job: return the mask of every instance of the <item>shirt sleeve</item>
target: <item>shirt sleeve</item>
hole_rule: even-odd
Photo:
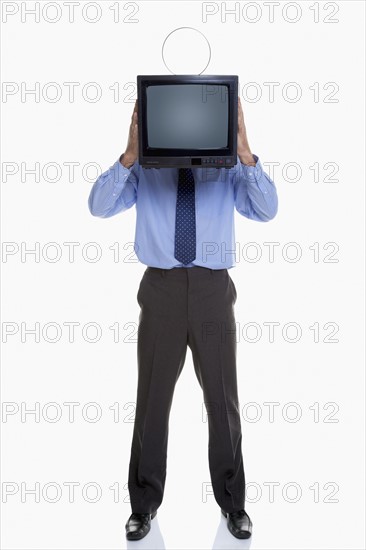
[[[98,177],[91,190],[88,201],[88,206],[92,215],[104,218],[107,218],[130,208],[136,203],[138,182],[139,178],[139,165],[136,161],[130,168],[124,167],[118,159],[110,168]]]
[[[276,216],[278,209],[278,200],[277,191],[274,182],[264,171],[258,156],[253,154],[257,166],[248,166],[241,163],[237,155],[237,163],[233,170],[233,179],[235,203],[236,210],[242,215],[250,219],[257,221],[268,221],[272,219]]]

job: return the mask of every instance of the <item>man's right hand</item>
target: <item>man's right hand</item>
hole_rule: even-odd
[[[138,104],[136,99],[134,108],[131,119],[131,124],[130,124],[128,141],[125,153],[121,156],[120,161],[124,166],[128,168],[134,164],[138,157]]]

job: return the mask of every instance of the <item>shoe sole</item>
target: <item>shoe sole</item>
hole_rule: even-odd
[[[126,539],[129,540],[139,540],[143,538],[150,532],[151,527],[150,524],[148,530],[144,533],[143,534],[135,535],[132,533],[126,533]],[[150,515],[150,520],[151,520],[156,516],[157,512],[157,510]]]

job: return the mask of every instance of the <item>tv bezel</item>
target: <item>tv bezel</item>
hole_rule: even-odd
[[[237,164],[238,100],[238,75],[137,75],[138,108],[138,131],[139,163],[143,168],[186,167],[232,168]],[[151,85],[166,84],[195,84],[197,83],[212,85],[228,85],[229,108],[228,131],[228,147],[217,149],[202,150],[198,149],[185,149],[147,148],[146,100],[146,88]]]

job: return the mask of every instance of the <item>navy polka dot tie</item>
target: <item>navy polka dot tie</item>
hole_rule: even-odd
[[[176,211],[175,240],[175,249],[174,254],[175,258],[184,264],[188,264],[194,260],[196,256],[196,231],[195,208],[195,185],[192,170],[189,168],[180,168],[179,172],[177,196]]]

